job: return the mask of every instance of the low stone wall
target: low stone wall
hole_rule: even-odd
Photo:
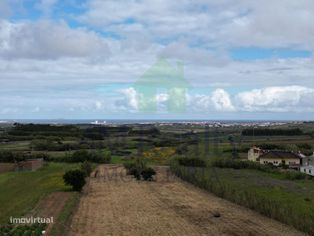
[[[29,159],[29,160],[16,163],[0,163],[0,173],[12,171],[34,171],[42,167],[43,167],[44,161],[43,159]]]

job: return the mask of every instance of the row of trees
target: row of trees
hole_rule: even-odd
[[[292,129],[269,129],[265,128],[265,129],[260,128],[256,129],[251,128],[249,129],[245,129],[242,131],[242,135],[245,136],[254,136],[252,135],[259,136],[287,136],[302,135],[303,133],[303,131],[302,130],[298,128]]]
[[[40,159],[38,158],[48,159],[48,155],[44,153],[35,153],[16,151],[3,150],[1,151],[0,152],[0,163],[12,163],[22,161],[29,159]]]

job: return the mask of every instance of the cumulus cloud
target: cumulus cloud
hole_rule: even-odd
[[[216,110],[219,111],[234,111],[235,109],[231,101],[230,96],[225,90],[221,89],[216,89],[213,93],[211,99],[213,103]]]
[[[129,88],[120,90],[120,93],[125,97],[123,97],[117,101],[116,102],[117,107],[131,111],[137,111],[139,107],[138,95],[137,91],[133,88],[131,87]]]
[[[251,91],[243,92],[238,94],[235,98],[236,103],[239,110],[252,112],[255,111],[261,111],[284,112],[289,112],[314,111],[313,107],[314,89],[300,86],[284,86],[282,87],[270,87],[262,89],[255,89]]]
[[[13,23],[6,21],[0,21],[0,57],[12,59],[17,58],[46,59],[56,59],[64,57],[86,57],[95,56],[107,58],[109,54],[109,50],[107,44],[104,39],[103,39],[94,33],[83,29],[71,29],[64,23],[54,23],[47,21],[42,21],[30,23]]]
[[[241,92],[233,96],[223,89],[217,89],[209,94],[186,94],[186,101],[187,112],[201,112],[206,113],[215,111],[216,112],[280,112],[314,112],[314,89],[300,86],[283,86],[281,87],[269,87],[261,89],[256,89],[249,91]],[[139,111],[140,95],[134,88],[131,87],[120,92],[125,96],[118,105],[122,106],[137,112]],[[152,98],[158,107],[163,107],[162,111],[166,111],[166,106],[165,102],[169,101],[169,96],[165,93],[161,93]]]
[[[174,105],[167,94],[160,93],[150,99],[143,101],[132,85],[140,77],[157,61],[159,56],[164,57],[175,63],[179,60],[184,66],[184,76],[193,91],[186,95],[187,111],[196,116],[207,112],[219,114],[227,112],[240,114],[260,112],[269,112],[275,115],[281,112],[313,112],[313,58],[271,58],[263,60],[254,60],[236,61],[229,57],[230,49],[240,47],[284,48],[288,50],[295,49],[314,51],[314,27],[312,23],[314,19],[314,2],[310,0],[263,1],[239,0],[182,0],[179,5],[173,1],[163,0],[137,1],[107,0],[91,0],[81,4],[76,1],[41,0],[33,5],[24,4],[23,10],[18,7],[24,0],[0,1],[0,18],[16,15],[20,12],[25,11],[20,20],[0,20],[0,102],[7,105],[9,96],[18,95],[8,106],[13,109],[2,109],[2,113],[9,117],[16,114],[22,116],[24,111],[40,107],[40,114],[52,114],[54,110],[63,115],[68,111],[96,112],[100,114],[113,111],[138,112],[142,106],[156,102],[158,112],[167,110],[169,104]],[[46,20],[29,18],[34,9],[40,10]],[[97,91],[105,87],[107,91],[97,97]],[[64,17],[60,21],[48,16]],[[84,27],[73,27],[75,21]],[[69,7],[66,12],[61,12],[64,6]],[[128,88],[115,93],[122,86]],[[57,15],[52,15],[54,9],[58,9]],[[57,103],[63,104],[59,110]],[[244,91],[237,94],[233,91]],[[55,97],[61,94],[62,98]]]

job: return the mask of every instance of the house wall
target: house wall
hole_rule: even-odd
[[[43,165],[43,159],[32,159],[22,162],[18,163],[18,170],[21,171],[34,171],[42,167]]]
[[[303,166],[310,166],[308,165],[314,166],[314,156],[309,156],[311,157],[307,157],[303,158],[302,163]]]
[[[0,173],[12,171],[15,171],[16,167],[16,164],[14,163],[0,163]]]
[[[253,161],[257,161],[257,160],[261,154],[261,150],[257,148],[251,148],[248,152],[248,160]]]
[[[289,158],[268,158],[270,157],[266,158],[260,157],[260,164],[264,164],[271,163],[276,166],[280,165],[283,161],[284,160],[286,165],[293,164],[300,165],[300,159],[298,158],[293,159]]]
[[[31,164],[31,170],[36,170],[42,167],[43,165],[43,161],[44,163],[43,159],[38,159],[34,160],[30,160]]]
[[[314,176],[314,166],[301,166],[300,168],[300,172],[305,173],[309,175]]]
[[[29,160],[17,163],[0,163],[0,173],[12,171],[34,171],[42,167],[44,163],[44,160],[42,159],[32,159],[30,160]]]

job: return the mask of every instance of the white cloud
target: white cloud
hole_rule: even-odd
[[[0,21],[0,57],[12,59],[17,58],[48,59],[56,59],[64,57],[90,57],[94,56],[106,58],[109,56],[109,50],[106,41],[93,32],[82,29],[71,29],[64,23],[54,23],[47,21],[42,21],[31,23],[11,23],[7,21]]]
[[[300,86],[285,86],[281,87],[270,87],[262,89],[253,89],[255,90],[239,93],[235,98],[237,108],[241,111],[247,111],[252,112],[256,111],[287,112],[297,112],[314,111],[314,89],[304,87]]]
[[[216,89],[212,94],[212,95],[211,99],[213,103],[216,110],[219,111],[233,111],[235,110],[234,106],[233,106],[231,101],[230,96],[225,90],[221,89]]]
[[[136,90],[134,88],[130,87],[130,88],[120,90],[120,92],[124,97],[116,102],[116,105],[120,108],[121,108],[132,111],[137,111],[139,107],[138,94]]]
[[[120,34],[129,36],[130,29],[135,30],[137,35],[145,36],[150,35],[154,40],[159,39],[166,39],[171,42],[181,38],[190,43],[202,43],[209,47],[234,47],[245,46],[268,47],[295,47],[314,50],[313,38],[314,4],[312,0],[303,0],[297,1],[293,0],[279,1],[266,0],[262,1],[240,0],[213,0],[209,1],[199,0],[182,0],[179,5],[175,2],[166,0],[150,0],[149,4],[144,0],[136,1],[110,0],[106,1],[98,0],[91,0],[88,4],[88,11],[79,18],[84,22],[102,29],[109,29]]]
[[[98,101],[95,101],[95,106],[97,110],[99,110],[103,108],[103,106],[102,102]]]

